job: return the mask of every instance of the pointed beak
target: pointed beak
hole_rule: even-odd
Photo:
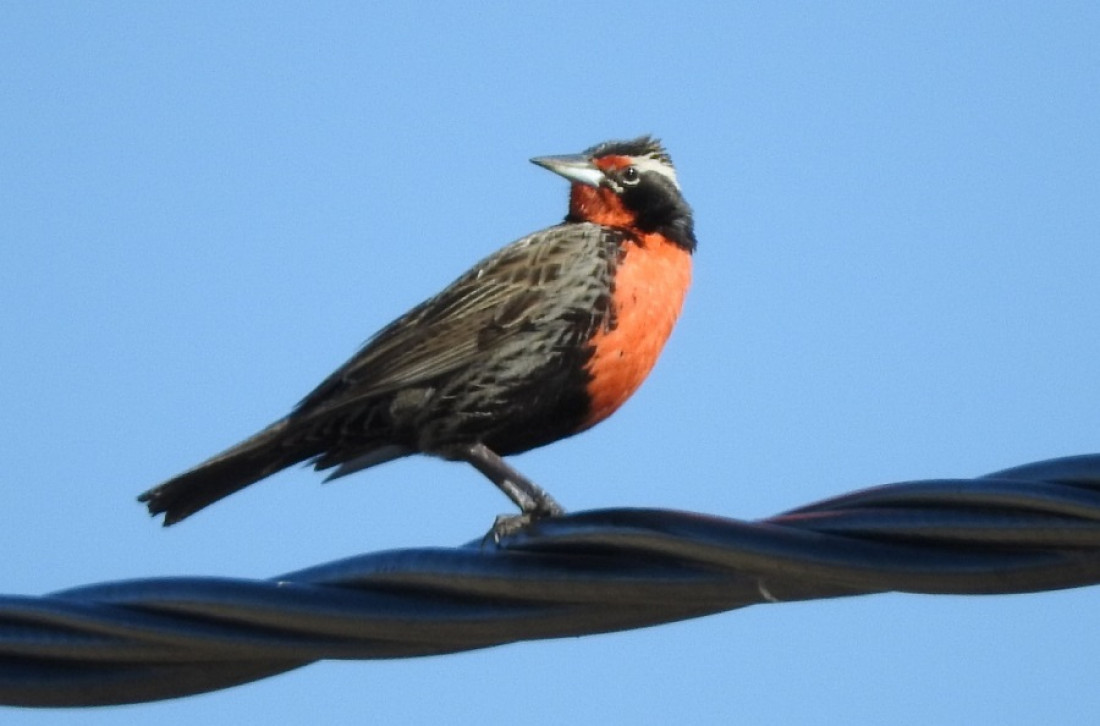
[[[573,182],[598,187],[605,179],[604,173],[586,156],[582,155],[541,156],[530,161]]]

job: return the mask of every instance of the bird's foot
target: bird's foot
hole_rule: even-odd
[[[483,546],[489,544],[498,545],[504,539],[517,534],[540,522],[548,516],[558,516],[554,515],[538,514],[529,512],[519,514],[501,515],[497,516],[491,528],[483,539]],[[557,512],[560,514],[565,512]]]
[[[518,514],[514,515],[501,515],[497,516],[491,528],[485,537],[485,543],[499,544],[502,539],[516,534],[530,526],[538,519],[530,514]]]
[[[491,541],[494,545],[499,544],[502,539],[516,534],[545,519],[564,515],[565,511],[553,498],[543,492],[545,496],[536,504],[531,505],[530,509],[519,514],[503,515],[497,516],[490,530],[483,539],[483,544],[487,544]]]

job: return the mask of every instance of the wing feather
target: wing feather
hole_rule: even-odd
[[[385,395],[407,387],[422,385],[491,356],[493,348],[507,342],[512,334],[535,322],[540,312],[560,308],[562,278],[568,278],[571,266],[591,264],[592,254],[583,254],[594,245],[606,244],[607,229],[592,224],[566,224],[540,231],[521,239],[481,261],[436,296],[424,302],[376,333],[353,357],[301,401],[293,415],[310,416]]]

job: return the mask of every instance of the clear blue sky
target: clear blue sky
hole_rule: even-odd
[[[604,139],[653,132],[667,141],[697,219],[696,279],[682,320],[653,376],[621,413],[588,434],[514,460],[572,509],[622,505],[671,507],[753,518],[862,486],[903,479],[976,475],[1025,461],[1100,450],[1100,11],[1094,3],[757,4],[556,3],[375,9],[354,2],[305,10],[285,4],[5,3],[0,9],[0,543],[0,591],[28,595],[108,579],[180,574],[264,577],[368,550],[462,543],[482,533],[508,502],[470,469],[435,461],[405,460],[324,487],[309,470],[288,471],[166,531],[145,515],[133,496],[277,418],[375,330],[499,246],[564,215],[566,183],[526,162],[533,155],[575,152]],[[889,596],[759,607],[661,628],[410,661],[324,664],[225,692],[156,704],[94,711],[0,712],[3,724],[229,724],[261,716],[280,723],[639,723],[1093,723],[1099,714],[1100,588],[1001,598]]]

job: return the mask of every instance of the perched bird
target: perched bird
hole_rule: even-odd
[[[691,209],[683,198],[670,156],[656,139],[645,137],[601,143],[578,155],[535,158],[531,161],[571,181],[568,215],[562,223],[523,238],[489,256],[436,295],[386,326],[284,417],[243,442],[139,496],[153,515],[164,513],[164,525],[171,524],[232,493],[292,465],[308,461],[318,470],[334,468],[331,479],[417,452],[470,463],[498,486],[530,519],[564,512],[554,499],[499,458],[545,445],[589,428],[613,413],[639,386],[651,370],[678,317],[690,280],[692,254],[696,246]]]

